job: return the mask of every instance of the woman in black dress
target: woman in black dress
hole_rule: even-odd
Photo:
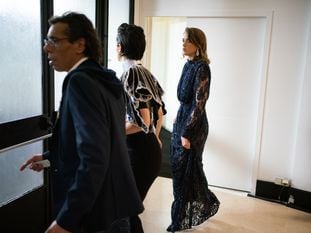
[[[131,163],[135,178],[137,187],[143,202],[151,185],[159,174],[162,157],[161,144],[159,139],[159,135],[162,124],[162,116],[166,113],[162,99],[163,90],[155,78],[139,61],[143,56],[146,44],[144,32],[141,27],[124,23],[118,27],[117,46],[118,59],[122,62],[124,72],[121,77],[121,80],[124,85],[127,99],[127,112],[126,127],[127,141]],[[138,216],[130,218],[131,229],[131,233],[144,233],[141,221]]]
[[[171,143],[171,162],[173,178],[173,184],[174,200],[172,204],[171,213],[172,223],[166,230],[172,232],[188,229],[200,224],[217,213],[220,204],[214,193],[209,190],[207,180],[204,173],[202,161],[202,154],[209,130],[205,107],[209,94],[211,77],[210,75],[209,60],[206,52],[207,46],[205,34],[199,28],[186,28],[184,33],[183,42],[183,53],[188,59],[184,66],[177,90],[177,95],[180,105],[173,128]]]

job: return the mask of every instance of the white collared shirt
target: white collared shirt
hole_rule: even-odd
[[[70,72],[75,69],[83,62],[88,59],[88,57],[84,57],[80,59],[68,72]]]
[[[140,61],[136,60],[128,59],[124,59],[122,62],[123,71],[127,71],[132,67],[136,65],[139,65],[140,63]]]

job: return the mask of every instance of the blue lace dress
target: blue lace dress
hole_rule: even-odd
[[[173,128],[171,143],[171,154],[170,160],[172,169],[174,200],[172,204],[171,213],[172,222],[167,230],[172,232],[187,229],[200,224],[217,213],[220,203],[214,193],[209,190],[207,180],[204,173],[202,161],[202,154],[207,137],[209,128],[205,108],[206,102],[209,96],[210,82],[210,71],[209,66],[206,62],[201,60],[191,61],[190,60],[185,63],[177,90],[177,95],[180,105]],[[181,135],[190,141],[191,145],[191,149],[185,149],[181,143]]]

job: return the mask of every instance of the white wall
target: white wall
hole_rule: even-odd
[[[272,29],[270,35],[270,47],[269,56],[267,56],[266,93],[264,97],[264,110],[262,116],[263,121],[261,125],[260,145],[258,162],[257,179],[273,181],[275,177],[282,177],[291,179],[293,187],[311,192],[311,172],[309,168],[311,161],[311,109],[310,105],[311,77],[310,65],[311,61],[311,40],[310,36],[311,12],[311,0],[263,0],[259,1],[253,0],[194,0],[190,1],[182,0],[135,0],[136,8],[135,23],[144,26],[146,16],[208,16],[214,12],[243,12],[248,15],[257,14],[258,11],[272,13]]]
[[[292,160],[292,165],[291,176],[294,181],[296,186],[301,187],[305,187],[306,190],[311,190],[310,177],[311,179],[311,169],[308,167],[311,163],[311,106],[310,102],[311,98],[311,38],[311,23],[309,23],[309,31],[308,40],[306,46],[306,58],[304,62],[305,69],[304,70],[303,79],[300,92],[301,96],[299,102],[299,107],[297,113],[297,128],[296,126],[297,134],[296,143]],[[311,12],[311,6],[308,11]]]

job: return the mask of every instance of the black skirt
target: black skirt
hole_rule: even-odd
[[[162,159],[162,153],[160,145],[154,133],[150,133],[138,132],[138,133],[127,135],[127,142],[132,169],[134,174],[138,190],[141,196],[142,201],[144,200],[150,187],[158,175],[160,170]]]

